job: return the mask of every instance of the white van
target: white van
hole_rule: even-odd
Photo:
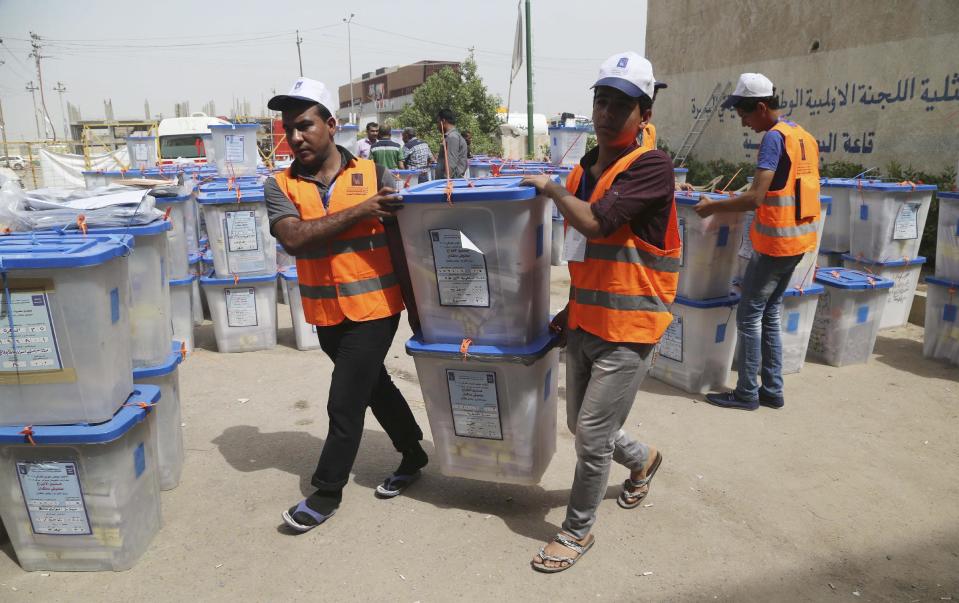
[[[211,144],[211,134],[208,126],[215,124],[228,124],[229,122],[215,117],[211,117],[201,112],[195,112],[189,117],[168,118],[161,120],[158,129],[160,164],[168,164],[189,161],[196,163],[205,163],[207,159],[207,146]]]

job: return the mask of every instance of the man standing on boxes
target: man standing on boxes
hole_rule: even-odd
[[[328,108],[335,106],[327,88],[320,82],[300,77],[288,94],[272,97],[267,107],[281,112],[286,135],[296,159],[288,169],[265,182],[265,193],[272,233],[290,254],[295,255],[305,320],[315,325],[322,349],[334,362],[328,400],[329,430],[312,482],[317,491],[282,514],[286,525],[299,532],[309,531],[333,515],[338,507],[360,444],[367,405],[403,457],[399,467],[375,492],[382,498],[400,495],[427,463],[427,457],[419,442],[424,437],[408,405],[382,365],[395,334],[404,305],[400,284],[408,276],[393,269],[397,239],[390,228],[403,199],[395,195],[393,175],[369,160],[356,158],[333,142],[337,122]],[[396,269],[405,271],[405,262],[397,258]]]
[[[700,216],[706,217],[715,213],[756,211],[750,233],[753,253],[743,278],[741,299],[737,311],[737,327],[739,340],[738,381],[734,392],[708,394],[705,400],[716,406],[753,411],[761,405],[780,409],[784,404],[782,369],[781,318],[783,296],[793,272],[805,252],[816,249],[818,224],[820,217],[818,147],[816,139],[797,124],[778,117],[779,102],[772,82],[760,73],[744,73],[740,77],[735,90],[722,104],[723,108],[734,108],[744,125],[756,132],[765,132],[758,153],[757,167],[751,187],[743,194],[727,200],[713,201],[702,197],[695,209]],[[758,383],[757,374],[761,375],[762,387]]]
[[[567,421],[575,437],[577,463],[562,531],[533,558],[532,567],[540,572],[558,572],[570,568],[595,543],[590,531],[606,489],[612,459],[631,470],[617,501],[622,508],[635,509],[648,494],[650,482],[664,458],[659,451],[630,437],[622,428],[653,357],[653,349],[673,319],[669,309],[677,290],[681,245],[674,200],[673,161],[663,152],[638,146],[637,137],[651,119],[655,82],[650,62],[635,52],[624,52],[609,58],[602,66],[595,84],[592,115],[598,146],[585,155],[569,176],[565,189],[545,176],[530,176],[524,180],[553,199],[566,221],[565,252],[571,280],[569,305],[553,319],[552,329],[567,335]]]

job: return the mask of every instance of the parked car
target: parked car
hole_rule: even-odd
[[[0,166],[21,170],[25,168],[28,162],[21,156],[11,155],[13,156],[0,156]]]

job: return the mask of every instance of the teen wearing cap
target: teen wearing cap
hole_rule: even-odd
[[[653,348],[672,320],[668,307],[676,295],[681,246],[674,202],[673,162],[664,152],[640,147],[636,138],[651,118],[655,83],[650,62],[635,52],[623,52],[604,61],[594,86],[593,120],[598,146],[586,154],[568,177],[566,189],[541,175],[528,177],[524,180],[552,198],[566,220],[566,253],[571,278],[570,303],[554,320],[551,328],[564,334],[567,342],[567,417],[569,429],[574,433],[577,462],[563,529],[532,559],[532,567],[540,572],[557,572],[570,568],[595,543],[591,530],[606,489],[612,459],[630,469],[617,503],[626,509],[639,507],[664,456],[656,449],[632,438],[622,428],[652,359]]]
[[[268,104],[269,109],[281,111],[286,136],[296,157],[291,166],[264,185],[272,234],[295,257],[305,319],[316,326],[321,348],[334,362],[328,399],[329,430],[311,483],[317,491],[283,513],[284,522],[295,531],[305,532],[321,524],[336,512],[357,453],[368,405],[402,456],[399,468],[375,491],[380,498],[399,495],[418,475],[428,458],[419,443],[423,435],[405,399],[390,379],[383,362],[395,334],[404,304],[400,286],[406,275],[393,269],[405,270],[405,260],[391,260],[399,242],[389,224],[402,206],[390,173],[367,159],[357,158],[333,142],[337,122],[328,109],[334,106],[328,89],[320,82],[300,77],[287,95],[274,96]]]
[[[735,90],[722,104],[722,108],[734,108],[741,119],[742,125],[758,132],[765,132],[758,153],[757,167],[751,187],[741,195],[727,200],[711,201],[704,196],[694,209],[704,218],[714,213],[756,211],[750,232],[753,253],[743,278],[741,300],[736,311],[739,342],[738,379],[734,392],[707,394],[707,401],[716,406],[753,411],[762,405],[778,409],[784,405],[782,369],[781,321],[782,299],[792,274],[805,252],[815,249],[820,216],[818,154],[818,144],[815,138],[795,123],[779,117],[777,96],[772,82],[761,73],[744,73],[740,77]],[[756,375],[761,377],[761,388]]]

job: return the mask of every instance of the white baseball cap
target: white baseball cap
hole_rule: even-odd
[[[654,78],[652,65],[646,58],[633,51],[627,51],[610,56],[600,67],[598,78],[592,87],[603,86],[612,87],[634,98],[645,96],[653,98],[657,83]]]
[[[772,82],[764,75],[757,73],[743,73],[740,76],[733,94],[727,97],[722,104],[722,108],[726,109],[731,108],[741,100],[745,98],[767,98],[774,95],[774,87]]]
[[[333,116],[334,110],[333,96],[327,87],[321,81],[301,77],[296,80],[288,93],[272,97],[267,105],[270,110],[282,111],[292,103],[313,102],[323,105]]]

